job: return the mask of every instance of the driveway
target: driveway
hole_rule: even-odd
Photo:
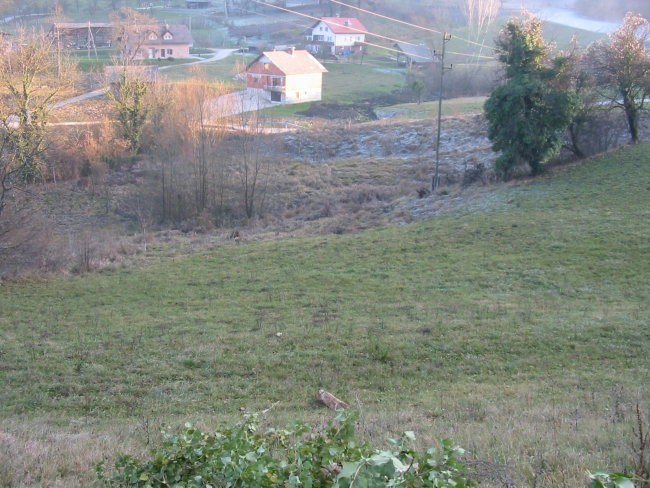
[[[218,117],[226,116],[230,116],[247,112],[252,112],[273,106],[272,103],[255,92],[246,90],[242,90],[224,95],[218,98],[215,102],[215,114],[218,114]]]

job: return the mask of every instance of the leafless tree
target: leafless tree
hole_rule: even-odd
[[[593,44],[589,47],[588,56],[589,65],[598,85],[602,88],[601,95],[611,101],[612,105],[621,108],[625,114],[632,143],[639,141],[639,120],[640,114],[650,93],[650,53],[646,47],[650,33],[650,24],[648,20],[639,15],[628,13],[625,17],[623,24],[619,29],[610,34],[608,41],[600,41]]]
[[[462,4],[463,13],[467,21],[471,37],[477,42],[483,44],[488,30],[490,26],[495,20],[501,6],[501,0],[464,0]]]
[[[271,160],[264,152],[263,123],[259,108],[252,111],[246,111],[243,106],[241,112],[237,118],[240,131],[237,136],[236,150],[232,155],[234,171],[239,181],[239,189],[246,217],[250,219],[259,214],[263,208],[265,202],[267,189],[270,176],[270,168]]]
[[[44,155],[47,148],[47,137],[46,128],[53,105],[71,84],[74,72],[70,63],[63,63],[58,71],[57,62],[51,55],[51,42],[45,35],[20,32],[14,41],[15,47],[8,51],[0,58],[0,217],[5,206],[7,196],[17,188],[46,179],[47,168]]]
[[[224,128],[222,119],[217,111],[216,100],[226,92],[223,84],[210,82],[200,69],[195,69],[192,78],[177,86],[175,96],[177,128],[180,132],[184,159],[191,170],[191,184],[195,208],[197,213],[209,212],[218,215],[223,207],[225,167],[218,151]]]

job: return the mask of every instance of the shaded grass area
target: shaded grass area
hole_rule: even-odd
[[[394,113],[396,117],[414,119],[433,118],[437,116],[438,110],[438,101],[429,101],[420,103],[408,103],[382,107],[381,112]],[[448,100],[443,100],[442,107],[442,116],[448,116],[472,113],[482,113],[484,103],[487,97],[462,97]]]
[[[92,49],[89,56],[87,51],[74,51],[70,58],[77,64],[79,70],[84,73],[88,73],[92,72],[99,73],[103,73],[104,66],[113,66],[116,62],[112,57],[113,52],[108,50],[98,51],[97,57]],[[138,64],[152,65],[162,67],[186,64],[195,60],[190,58],[165,58],[163,59],[146,59],[138,60]]]
[[[636,399],[648,405],[650,264],[650,181],[647,176],[648,148],[646,143],[536,181],[505,187],[462,212],[407,226],[371,230],[360,234],[245,243],[138,269],[0,285],[0,415],[3,439],[14,442],[0,469],[1,479],[24,481],[15,460],[29,442],[62,432],[66,443],[81,430],[93,443],[95,456],[138,448],[142,431],[125,442],[124,423],[139,425],[154,417],[164,423],[188,419],[209,422],[233,415],[241,407],[255,411],[278,401],[277,417],[323,418],[311,399],[321,386],[363,409],[365,435],[384,437],[386,432],[414,427],[424,440],[452,434],[477,457],[510,465],[522,484],[542,486],[579,486],[585,469],[611,463],[619,469],[626,459],[626,410]],[[88,466],[66,466],[31,479],[40,482],[61,478],[84,485],[93,476]],[[96,442],[103,435],[114,436],[114,443]]]

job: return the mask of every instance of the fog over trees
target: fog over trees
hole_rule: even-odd
[[[646,0],[618,0],[614,1],[608,0],[577,0],[574,6],[578,14],[614,21],[619,21],[628,12],[639,13],[647,18],[650,14],[650,3]],[[565,7],[570,6],[568,2],[559,2],[561,7]]]

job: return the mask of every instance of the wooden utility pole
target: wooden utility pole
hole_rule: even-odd
[[[443,86],[445,69],[451,69],[451,64],[449,68],[445,67],[445,57],[446,45],[451,39],[451,35],[445,32],[442,39],[442,50],[440,62],[440,84],[439,89],[438,112],[437,137],[436,146],[436,155],[435,172],[432,181],[432,191],[435,191],[439,185],[439,161],[441,130],[441,118],[442,108]]]

